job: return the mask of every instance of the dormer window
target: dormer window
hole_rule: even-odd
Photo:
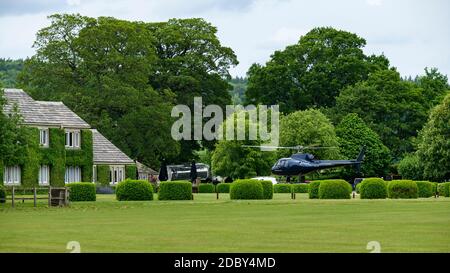
[[[40,130],[39,128],[40,139],[40,143],[41,147],[49,147],[49,130],[46,128],[41,128]]]
[[[80,148],[80,130],[66,130],[65,135],[65,147],[68,148]]]

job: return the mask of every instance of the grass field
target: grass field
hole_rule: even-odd
[[[47,208],[45,203],[40,203],[38,208],[33,208],[30,201],[24,204],[19,203],[14,210],[9,203],[0,205],[0,252],[68,252],[65,245],[70,241],[80,241],[82,252],[370,252],[366,248],[368,241],[378,241],[381,245],[381,252],[450,252],[450,198],[436,198],[409,200],[308,200],[306,194],[298,194],[296,200],[291,200],[289,194],[275,194],[274,200],[258,201],[229,201],[227,195],[221,195],[220,201],[215,199],[215,194],[197,194],[194,201],[173,201],[117,202],[114,195],[98,195],[96,202],[74,202],[67,208]]]

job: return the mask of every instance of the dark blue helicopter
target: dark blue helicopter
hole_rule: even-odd
[[[336,148],[334,147],[314,147],[316,146],[308,147],[301,146],[285,147],[259,146],[251,146],[249,145],[247,147],[275,148],[288,149],[296,149],[298,152],[292,155],[288,158],[282,158],[277,161],[273,166],[271,170],[273,174],[277,175],[288,176],[303,176],[308,173],[325,169],[346,166],[354,166],[358,168],[358,170],[364,158],[364,154],[366,149],[365,146],[363,146],[356,160],[316,160],[312,154],[304,153],[299,153],[305,149],[321,149]]]

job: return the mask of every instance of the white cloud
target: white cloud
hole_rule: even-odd
[[[366,3],[371,6],[381,6],[383,1],[381,0],[366,0]]]
[[[164,21],[171,18],[203,17],[218,28],[218,36],[223,44],[232,48],[238,56],[239,65],[231,70],[233,75],[244,75],[253,62],[265,63],[275,50],[284,49],[287,45],[296,43],[301,35],[318,26],[330,26],[355,33],[366,39],[367,45],[364,50],[368,54],[384,52],[394,66],[404,75],[415,75],[423,73],[423,67],[434,66],[450,76],[450,52],[447,47],[450,42],[450,18],[448,14],[450,7],[450,0],[349,0],[343,1],[321,0],[312,1],[300,0],[194,0],[190,1],[180,0],[94,0],[86,1],[74,0],[58,1],[58,5],[49,5],[55,1],[45,0],[39,1],[39,5],[30,0],[0,1],[0,57],[9,57],[13,58],[31,56],[34,52],[31,46],[35,38],[36,31],[48,24],[46,16],[56,12],[65,12],[78,13],[92,17],[111,16],[123,19],[147,21]]]
[[[79,6],[81,4],[81,0],[68,0],[66,1],[69,6]]]

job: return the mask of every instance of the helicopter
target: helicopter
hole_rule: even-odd
[[[366,148],[365,146],[362,147],[357,158],[353,160],[318,160],[314,158],[314,155],[307,153],[302,153],[303,150],[307,149],[311,150],[318,149],[332,149],[337,147],[321,147],[313,146],[309,147],[301,146],[284,147],[272,146],[261,146],[243,145],[246,147],[257,147],[269,149],[292,149],[297,150],[297,153],[293,154],[288,158],[281,158],[275,163],[271,169],[272,173],[276,175],[287,176],[298,176],[304,180],[304,176],[308,173],[324,169],[347,166],[355,166],[358,170],[363,161]]]

